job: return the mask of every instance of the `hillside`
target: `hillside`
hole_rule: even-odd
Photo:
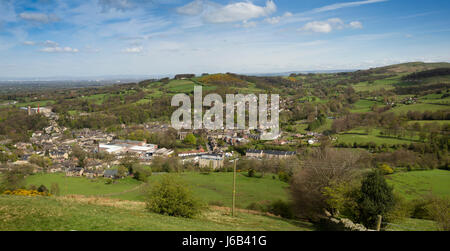
[[[141,202],[134,202],[100,198],[87,198],[79,196],[61,197],[32,197],[10,196],[0,196],[0,231],[22,230],[33,231],[58,231],[176,231],[306,231],[313,230],[311,224],[302,222],[285,220],[277,217],[243,211],[239,211],[236,218],[231,218],[226,208],[213,207],[194,219],[178,218],[149,213],[145,209],[145,204]]]

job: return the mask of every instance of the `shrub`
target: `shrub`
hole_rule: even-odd
[[[42,185],[38,188],[38,192],[43,193],[49,193],[49,191],[45,185]]]
[[[265,212],[266,212],[267,206],[266,207],[265,203],[261,202],[252,202],[252,203],[248,205],[246,209],[254,211]]]
[[[149,196],[147,202],[147,209],[152,212],[165,215],[180,217],[191,218],[200,213],[201,209],[201,203],[193,196],[191,191],[182,181],[175,177],[166,175],[162,179],[160,182],[154,183],[149,192]]]
[[[50,191],[50,193],[58,196],[60,195],[60,191],[59,184],[57,183],[52,183]]]
[[[152,175],[152,170],[149,168],[140,167],[136,167],[134,170],[134,179],[139,180],[137,181],[147,182],[149,177]]]
[[[290,179],[291,179],[290,175],[285,172],[281,171],[278,174],[279,180],[284,182],[289,183]]]
[[[248,172],[248,177],[255,177],[255,173],[256,173],[254,169],[249,169]]]
[[[392,222],[393,222],[407,218],[411,218],[413,209],[412,203],[411,203],[407,201],[399,194],[394,194],[395,200],[395,205],[391,211],[386,214],[386,218],[385,221]]]
[[[379,165],[378,169],[385,175],[393,174],[394,172],[394,170],[387,164],[383,164]]]
[[[432,197],[430,203],[426,208],[429,214],[438,224],[439,229],[442,231],[450,231],[450,198],[446,198]]]
[[[360,197],[358,200],[358,204],[360,220],[366,227],[372,227],[375,225],[378,214],[384,217],[395,207],[395,198],[393,192],[393,187],[389,186],[381,173],[377,171],[370,173],[363,179],[361,189]]]
[[[280,216],[287,219],[291,219],[295,217],[294,216],[293,208],[292,204],[281,200],[278,200],[273,202],[268,206],[268,210],[267,211],[275,215]]]
[[[5,195],[10,195],[27,196],[50,196],[51,194],[44,192],[40,192],[36,190],[35,190],[18,189],[16,190],[10,191],[12,190],[7,190],[2,193]]]

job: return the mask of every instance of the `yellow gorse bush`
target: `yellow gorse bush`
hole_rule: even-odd
[[[18,189],[13,191],[7,190],[2,193],[5,195],[11,195],[28,196],[51,196],[51,194],[49,193],[44,192],[40,192],[36,190],[35,190]]]

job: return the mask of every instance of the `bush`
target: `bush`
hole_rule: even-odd
[[[51,194],[59,196],[60,195],[60,191],[59,184],[57,183],[52,183],[50,191]]]
[[[430,203],[426,208],[429,214],[437,223],[439,227],[439,230],[444,231],[450,231],[450,199],[448,198],[444,198],[435,197],[431,198]]]
[[[152,170],[149,168],[140,167],[136,167],[134,170],[134,179],[139,180],[137,181],[147,182],[149,176],[150,177],[152,174]]]
[[[385,221],[391,222],[395,222],[403,219],[412,217],[412,213],[413,209],[412,203],[407,201],[399,194],[394,194],[395,200],[395,205],[391,211],[386,214],[386,218]]]
[[[260,202],[252,202],[252,203],[248,205],[246,209],[254,211],[265,212],[266,212],[267,208],[268,207],[264,204],[266,203]]]
[[[285,172],[281,171],[278,174],[279,180],[284,182],[289,183],[291,178],[291,176]]]
[[[378,169],[385,175],[393,174],[394,172],[394,170],[387,164],[383,164],[379,165]]]
[[[49,191],[45,185],[42,185],[38,188],[38,192],[43,193],[49,193]]]
[[[273,202],[268,206],[268,210],[267,211],[275,215],[280,216],[287,219],[291,219],[294,218],[293,205],[292,207],[291,203],[285,202],[281,200],[278,200]]]
[[[390,211],[394,208],[395,204],[395,198],[393,192],[393,187],[389,186],[381,173],[377,171],[368,174],[362,181],[360,197],[358,200],[358,204],[360,220],[365,226],[369,228],[374,226],[376,222],[378,214],[379,215],[383,216],[384,219]]]
[[[179,179],[169,175],[165,175],[160,182],[154,183],[149,192],[149,196],[147,202],[147,209],[152,212],[165,215],[179,217],[191,218],[200,213],[201,211],[201,204],[197,199],[193,197],[191,190]]]

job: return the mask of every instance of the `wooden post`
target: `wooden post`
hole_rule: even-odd
[[[232,201],[232,217],[236,216],[235,215],[235,203],[236,197],[235,199],[236,195],[236,164],[237,160],[234,161],[233,179],[233,184]]]
[[[382,216],[380,215],[378,215],[377,222],[376,230],[379,231],[381,230]]]

